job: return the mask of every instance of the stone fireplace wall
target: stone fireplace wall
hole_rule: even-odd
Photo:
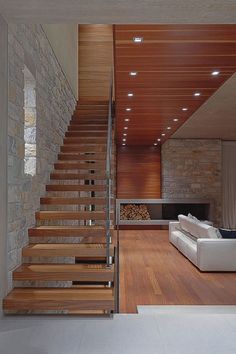
[[[192,139],[170,139],[162,145],[162,198],[199,198],[212,199],[214,203],[214,222],[217,226],[221,224],[221,220],[222,208],[221,210],[222,195],[221,191],[222,187],[222,144],[220,140]]]

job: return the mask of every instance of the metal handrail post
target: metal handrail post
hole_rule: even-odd
[[[110,230],[111,222],[111,216],[110,218],[111,212],[111,167],[112,145],[112,122],[113,100],[113,74],[112,72],[110,85],[109,102],[108,123],[107,142],[106,163],[106,263],[109,268],[111,264],[110,257],[110,252],[111,234]]]

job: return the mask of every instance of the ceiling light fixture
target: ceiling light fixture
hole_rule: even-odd
[[[159,138],[156,140],[159,142],[162,140]]]
[[[127,136],[127,133],[123,133],[123,136]]]
[[[169,126],[168,125],[167,130],[171,130],[171,127]]]
[[[220,74],[220,71],[216,70],[211,73],[212,76],[216,76]]]
[[[187,111],[188,109],[189,108],[186,107],[182,108],[182,111]]]
[[[124,143],[122,143],[122,146],[126,146],[126,144]]]
[[[129,122],[130,119],[128,118],[123,119],[127,122]]]
[[[126,141],[125,137],[124,139],[122,139],[123,142],[127,142]]]
[[[132,93],[128,93],[128,97],[133,97],[135,95]]]
[[[123,128],[126,130],[129,128],[126,126]]]
[[[131,111],[131,108],[126,108],[126,111]]]
[[[163,136],[165,136],[165,133],[160,134]]]
[[[202,94],[199,92],[195,92],[194,95],[196,97],[200,96]]]
[[[143,41],[143,37],[133,37],[133,42],[136,43],[142,43]]]
[[[155,143],[154,142],[154,146],[157,146],[159,144]]]
[[[174,118],[173,121],[176,122],[180,119],[177,118]]]
[[[128,74],[131,76],[137,76],[138,73],[136,71],[132,71]]]

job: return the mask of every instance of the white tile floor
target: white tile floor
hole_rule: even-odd
[[[236,314],[196,314],[164,313],[156,315],[117,315],[112,319],[87,319],[55,317],[51,318],[39,317],[7,317],[0,320],[0,354],[117,354],[212,354],[236,354]]]

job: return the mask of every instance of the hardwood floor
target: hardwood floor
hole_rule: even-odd
[[[189,261],[172,245],[168,242],[168,231],[164,230],[121,230],[119,233],[120,245],[120,313],[137,313],[137,305],[153,305],[157,304],[170,305],[188,305],[236,305],[236,273],[202,273]]]

